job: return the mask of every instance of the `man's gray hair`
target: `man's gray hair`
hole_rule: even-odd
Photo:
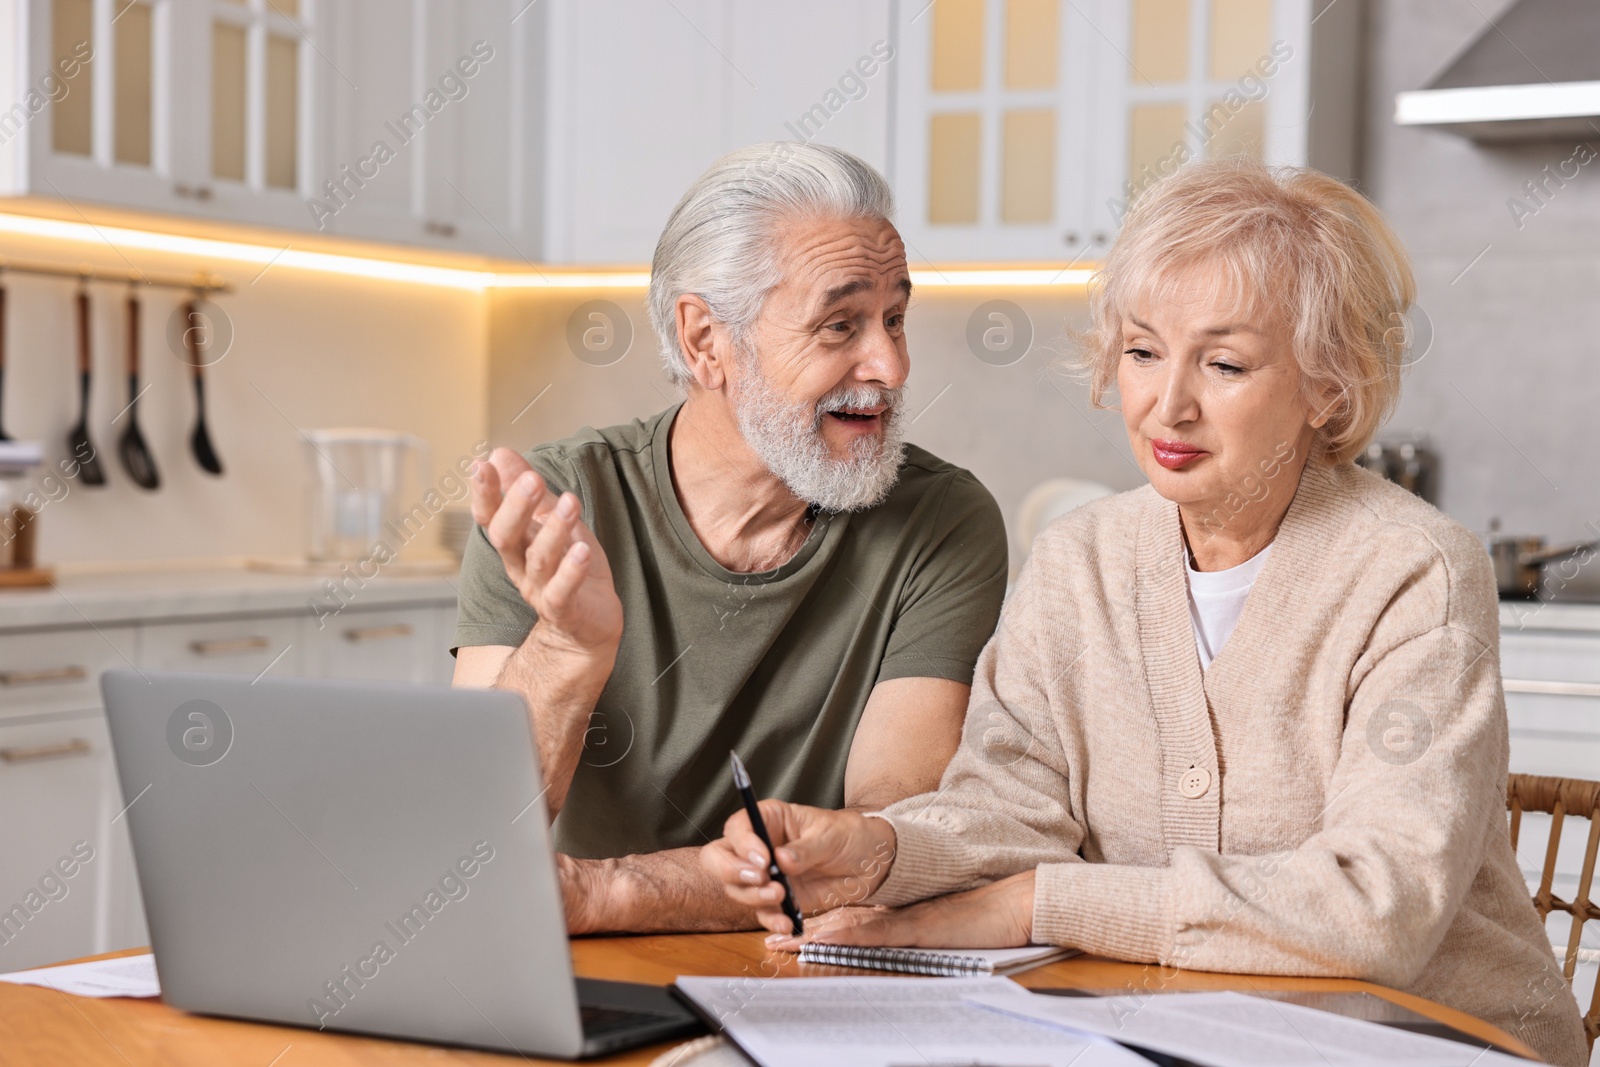
[[[870,165],[842,149],[799,142],[770,142],[739,149],[722,157],[695,181],[672,212],[655,248],[648,297],[650,321],[658,336],[667,378],[683,387],[692,379],[677,336],[676,301],[682,294],[695,294],[705,301],[715,318],[729,327],[738,343],[743,344],[768,294],[780,281],[771,236],[776,226],[789,218],[810,216],[891,220],[893,212],[892,194],[885,179]]]

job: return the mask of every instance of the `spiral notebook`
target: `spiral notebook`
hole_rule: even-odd
[[[1012,949],[978,950],[937,950],[809,943],[801,947],[800,962],[855,967],[921,975],[953,977],[1011,974],[1078,954],[1078,950],[1047,946],[1029,946]]]

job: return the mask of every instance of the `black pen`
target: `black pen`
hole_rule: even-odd
[[[804,931],[802,916],[797,906],[791,886],[786,876],[776,862],[775,853],[768,831],[761,816],[748,772],[736,752],[730,751],[734,782],[740,793],[746,810],[755,832],[767,848],[769,859],[767,874],[771,880],[782,886],[784,893],[782,904],[783,911],[792,922],[794,936],[801,936]]]

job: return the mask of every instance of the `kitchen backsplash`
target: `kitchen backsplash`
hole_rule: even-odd
[[[43,440],[47,469],[14,484],[37,489],[44,502],[38,521],[39,551],[43,563],[193,559],[197,557],[300,556],[306,549],[310,468],[301,430],[337,426],[374,426],[411,431],[431,442],[436,474],[482,437],[488,392],[485,299],[481,293],[224,262],[199,264],[181,257],[133,253],[142,269],[187,274],[200,265],[221,272],[236,290],[216,297],[232,335],[231,347],[205,373],[208,424],[225,472],[217,478],[200,471],[189,448],[196,408],[188,368],[168,343],[170,320],[187,294],[142,286],[142,383],[137,419],[161,474],[161,489],[149,493],[134,486],[116,458],[117,441],[127,424],[125,284],[91,281],[94,380],[88,430],[109,484],[98,489],[61,476],[58,462],[67,455],[67,430],[78,418],[74,281],[0,273],[7,292],[4,429],[13,437]],[[128,265],[113,248],[7,238],[6,257],[126,270]],[[432,539],[419,537],[418,549],[432,549]]]

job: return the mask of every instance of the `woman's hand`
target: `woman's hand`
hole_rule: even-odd
[[[890,822],[851,811],[833,811],[771,799],[760,802],[761,815],[776,850],[776,862],[789,880],[802,914],[831,910],[866,899],[882,883],[893,860],[896,836]],[[701,865],[723,886],[730,899],[754,909],[758,922],[768,930],[788,932],[793,926],[782,910],[783,888],[767,877],[768,851],[742,809],[725,822],[724,837],[702,848]]]
[[[807,933],[798,939],[785,932],[767,937],[767,948],[795,952],[806,942],[833,944],[960,949],[1023,947],[1031,942],[1035,876],[1031,870],[973,890],[940,897],[902,908],[842,907],[807,923]]]

